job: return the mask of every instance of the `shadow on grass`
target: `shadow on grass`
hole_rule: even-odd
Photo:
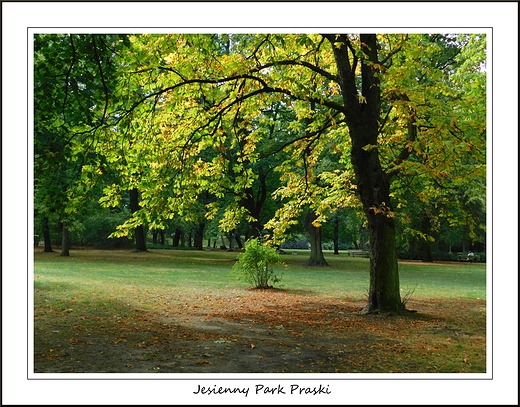
[[[329,336],[320,331],[319,326],[331,326],[336,308],[327,302],[323,303],[299,298],[299,302],[290,302],[294,295],[286,295],[289,291],[271,291],[275,296],[271,302],[255,299],[244,310],[231,304],[223,309],[204,309],[198,306],[188,307],[182,305],[150,309],[123,303],[119,300],[78,294],[64,307],[65,296],[44,298],[59,291],[52,289],[52,284],[43,284],[38,289],[34,328],[34,372],[39,373],[70,373],[77,372],[100,373],[155,373],[159,372],[182,373],[236,373],[335,372],[347,362],[349,353],[345,350],[359,343],[376,344],[379,338],[372,333],[352,333],[343,337],[333,333]],[[68,283],[67,290],[73,290],[74,286]]]

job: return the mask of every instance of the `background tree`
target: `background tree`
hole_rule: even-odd
[[[122,46],[124,37],[115,35],[37,34],[34,38],[34,151],[35,209],[43,219],[46,252],[50,249],[49,233],[47,231],[49,219],[55,215],[59,220],[63,234],[61,255],[69,256],[70,233],[69,229],[76,213],[83,204],[75,191],[83,166],[96,159],[90,148],[96,141],[97,130],[106,123],[108,107],[112,96],[111,80],[116,69],[113,60],[118,48]]]
[[[450,218],[452,224],[456,224],[460,206],[465,199],[461,199],[461,189],[466,190],[482,205],[485,201],[485,73],[481,67],[486,58],[482,46],[486,42],[473,36],[461,35],[457,36],[427,35],[416,38],[423,44],[417,48],[422,53],[413,53],[414,63],[402,59],[404,55],[395,55],[396,69],[402,70],[401,66],[413,67],[419,74],[414,81],[394,82],[387,92],[393,109],[407,109],[408,125],[407,133],[410,151],[403,153],[407,160],[399,164],[401,173],[394,183],[394,193],[409,223],[403,231],[410,236],[414,236],[422,247],[422,259],[432,261],[431,247],[442,218]],[[394,119],[386,121],[386,130],[396,133],[395,124],[399,121]],[[472,73],[467,72],[467,60],[473,58]],[[415,87],[420,87],[422,93],[410,92]],[[399,87],[405,91],[398,94],[394,90]],[[468,80],[461,82],[461,76]],[[475,39],[479,46],[475,47]]]

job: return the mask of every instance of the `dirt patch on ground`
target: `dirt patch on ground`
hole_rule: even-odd
[[[359,312],[364,304],[347,300],[325,299],[278,290],[244,290],[234,297],[211,297],[200,299],[195,304],[185,300],[157,309],[130,309],[119,315],[106,315],[102,309],[87,314],[76,308],[58,310],[54,307],[39,307],[35,308],[34,349],[34,373],[90,372],[95,373],[269,373],[400,372],[485,372],[485,300],[474,300],[434,302],[415,300],[408,305],[419,312],[407,316],[363,315]],[[455,357],[459,363],[447,362]]]

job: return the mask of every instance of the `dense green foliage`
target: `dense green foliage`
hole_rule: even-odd
[[[273,267],[280,262],[280,257],[277,253],[275,248],[271,244],[263,242],[256,238],[252,238],[245,242],[245,252],[238,255],[238,260],[234,266],[234,272],[251,284],[256,288],[263,288],[261,289],[271,288],[281,281],[281,276],[274,271]]]

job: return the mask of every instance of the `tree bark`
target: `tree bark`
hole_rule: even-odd
[[[360,34],[360,40],[363,56],[348,56],[352,45],[346,35],[329,35],[325,36],[331,41],[338,71],[338,78],[345,108],[345,115],[352,143],[351,152],[351,160],[354,170],[358,192],[367,219],[370,239],[370,282],[369,295],[366,312],[390,311],[400,312],[405,309],[400,297],[399,278],[396,250],[396,233],[390,198],[390,177],[382,168],[377,147],[379,130],[381,101],[380,100],[380,85],[377,66],[378,62],[377,47],[377,39],[375,34]],[[364,99],[360,101],[356,75],[357,64],[361,64],[361,95]]]
[[[70,231],[67,222],[62,222],[62,246],[60,256],[70,256]]]
[[[243,247],[242,241],[241,240],[240,233],[237,231],[239,230],[235,230],[234,237],[237,244],[238,249],[242,249]]]
[[[134,232],[135,237],[136,251],[147,251],[146,245],[146,241],[145,230],[143,225],[137,225]],[[140,209],[139,200],[139,194],[137,188],[133,188],[135,189],[130,190],[130,208],[132,213],[134,213]]]
[[[226,250],[230,251],[233,251],[233,246],[234,246],[233,242],[234,238],[234,231],[230,231],[232,232],[227,232],[227,237],[229,244],[229,249]]]
[[[368,304],[366,308],[366,312],[387,311],[402,311],[404,307],[400,299],[399,278],[396,250],[396,227],[390,197],[390,178],[382,169],[377,149],[365,149],[361,146],[355,144],[352,148],[351,155],[359,194],[368,223],[370,242],[370,284]],[[364,129],[363,133],[365,134],[371,129]],[[351,134],[357,134],[351,127]]]
[[[339,255],[339,224],[340,220],[337,211],[334,216],[334,232],[333,239],[334,249],[334,253],[335,255]]]
[[[198,227],[194,234],[194,246],[195,246],[197,250],[203,250],[203,238],[205,225],[204,221],[198,225]]]
[[[263,229],[263,224],[259,221],[261,209],[263,202],[256,202],[252,194],[252,188],[249,188],[247,192],[246,198],[242,199],[241,204],[244,208],[246,208],[254,220],[250,221],[248,225],[249,230],[247,232],[247,236],[250,238],[255,238],[260,237]]]
[[[182,230],[180,228],[176,228],[174,234],[172,244],[173,247],[178,247],[180,243],[181,238],[183,234]]]
[[[267,182],[267,176],[260,168],[258,178],[259,183],[256,195],[254,190],[251,186],[245,190],[245,194],[240,203],[243,207],[247,209],[249,213],[254,220],[249,223],[249,229],[246,234],[246,240],[250,238],[256,238],[261,236],[261,233],[264,227],[263,223],[260,221],[262,209],[266,201],[268,189]]]
[[[43,227],[44,247],[44,252],[55,252],[52,248],[51,235],[50,233],[49,220],[47,216],[46,216],[44,217],[43,218],[43,224],[42,229]]]
[[[308,266],[328,266],[328,264],[324,257],[322,249],[322,244],[321,227],[316,227],[311,223],[318,218],[315,213],[311,210],[309,210],[306,217],[305,222],[305,226],[310,236],[311,252],[310,257],[307,263]]]

